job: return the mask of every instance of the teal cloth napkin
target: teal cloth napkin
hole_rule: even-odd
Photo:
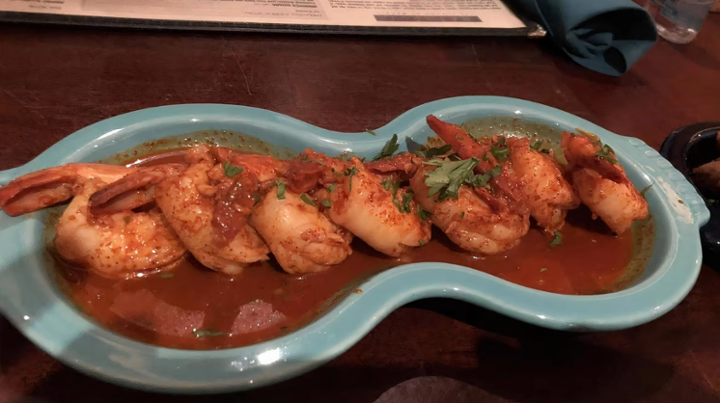
[[[589,69],[605,74],[617,76],[622,75],[654,45],[657,39],[657,31],[653,21],[647,11],[630,0],[505,0],[524,17],[542,25],[560,46],[573,60]]]

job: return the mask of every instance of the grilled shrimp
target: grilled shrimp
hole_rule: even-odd
[[[487,173],[499,166],[501,170],[500,174],[490,180],[491,193],[485,188],[475,188],[476,193],[495,211],[509,209],[515,213],[525,216],[528,212],[527,202],[522,188],[522,184],[513,172],[513,167],[506,162],[508,149],[504,144],[504,137],[499,137],[477,141],[468,133],[457,125],[441,121],[433,115],[428,115],[426,120],[431,129],[463,159],[477,158],[478,162],[474,169],[476,173],[481,174]]]
[[[336,224],[347,229],[374,249],[389,256],[398,257],[406,253],[415,247],[423,245],[431,239],[431,228],[429,224],[420,219],[416,213],[417,207],[411,194],[400,188],[395,195],[381,184],[381,178],[368,171],[359,159],[354,157],[348,162],[326,157],[308,150],[306,162],[312,166],[305,170],[299,182],[308,184],[313,182],[307,178],[317,179],[320,183],[335,185],[328,188],[334,191],[325,191],[330,205],[326,210],[328,217]]]
[[[140,170],[118,166],[98,164],[69,164],[32,173],[19,178],[0,188],[0,205],[9,215],[17,215],[37,210],[73,198],[57,223],[56,229],[55,248],[62,259],[74,265],[91,270],[103,276],[113,278],[129,278],[143,271],[152,269],[165,270],[185,253],[185,248],[157,209],[141,212],[117,208],[113,214],[91,214],[88,204],[92,194],[127,175],[137,174]]]
[[[231,275],[237,275],[249,264],[268,259],[268,247],[251,226],[246,223],[254,202],[254,196],[257,191],[257,179],[250,175],[241,175],[238,169],[234,178],[229,178],[227,170],[213,159],[207,146],[198,146],[188,150],[187,159],[191,165],[179,175],[169,176],[156,185],[154,192],[155,201],[171,225],[187,248],[198,261],[211,269]]]
[[[552,156],[530,148],[529,138],[508,138],[509,152],[514,171],[518,176],[523,185],[522,189],[532,217],[536,220],[539,225],[549,232],[553,232],[562,228],[568,210],[577,208],[581,202],[574,193],[572,187],[563,176],[559,166]]]
[[[281,267],[288,273],[303,273],[324,271],[343,261],[353,251],[349,245],[353,236],[344,229],[332,223],[319,209],[310,196],[303,193],[316,187],[319,182],[315,175],[318,171],[307,160],[307,156],[297,158],[291,161],[286,161],[264,156],[238,153],[227,149],[214,149],[219,160],[244,168],[244,172],[257,178],[264,193],[260,200],[252,209],[249,221],[266,242]],[[290,189],[301,188],[300,192],[295,192]]]
[[[508,210],[496,211],[482,198],[468,186],[463,185],[458,189],[457,198],[449,197],[439,200],[438,195],[429,196],[429,188],[425,182],[427,175],[437,168],[433,166],[421,166],[410,181],[410,186],[414,193],[415,199],[422,208],[432,213],[432,222],[444,232],[450,240],[461,248],[473,253],[487,255],[500,253],[508,250],[517,245],[529,229],[529,222],[526,216],[516,214]]]
[[[312,201],[307,194],[302,195],[286,190],[280,193],[271,189],[253,209],[250,222],[264,238],[281,267],[288,273],[304,273],[324,271],[341,262],[352,253],[350,243],[352,236],[344,229],[334,224],[320,212],[316,202]]]
[[[599,216],[615,234],[622,234],[629,230],[635,220],[645,218],[649,213],[646,201],[627,177],[623,168],[618,162],[612,149],[606,146],[602,146],[599,141],[593,141],[587,136],[563,132],[562,137],[562,146],[565,156],[568,161],[567,173],[577,194],[583,203],[588,206],[595,216]]]

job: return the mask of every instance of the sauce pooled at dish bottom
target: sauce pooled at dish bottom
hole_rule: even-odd
[[[215,349],[237,347],[265,341],[293,331],[314,319],[322,308],[343,289],[363,278],[398,265],[414,262],[445,262],[466,266],[527,287],[562,294],[595,294],[610,291],[621,277],[632,258],[634,245],[632,232],[615,237],[600,220],[592,220],[590,211],[583,207],[569,213],[562,231],[562,246],[550,247],[551,236],[532,226],[519,245],[504,254],[485,257],[474,257],[456,247],[440,230],[434,229],[432,240],[399,259],[388,258],[374,251],[357,238],[353,242],[353,253],[344,262],[325,272],[298,276],[285,273],[273,261],[258,263],[248,268],[239,276],[231,277],[206,269],[191,257],[183,258],[171,272],[150,275],[130,280],[113,280],[57,262],[57,269],[63,289],[80,309],[105,327],[132,339],[161,346],[188,349]],[[146,160],[151,164],[177,162],[178,153],[168,153],[166,158],[155,156]],[[350,288],[347,298],[359,297],[362,290]]]

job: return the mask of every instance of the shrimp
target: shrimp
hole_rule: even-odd
[[[291,161],[286,161],[264,156],[238,153],[227,149],[214,149],[214,154],[221,160],[243,168],[245,172],[252,174],[261,182],[265,194],[260,202],[253,207],[249,222],[255,228],[265,241],[281,267],[288,273],[303,273],[324,271],[343,261],[352,251],[349,245],[353,236],[344,229],[335,225],[318,208],[306,193],[317,185],[318,181],[316,165],[324,170],[325,166],[308,161],[307,155],[303,155]],[[279,190],[273,192],[274,186],[282,186]],[[276,181],[283,177],[282,185]],[[299,188],[300,193],[289,190]]]
[[[627,177],[624,170],[617,160],[611,148],[592,141],[588,136],[563,132],[562,137],[562,146],[565,156],[568,161],[567,173],[581,201],[588,206],[595,216],[599,216],[608,226],[612,231],[619,235],[629,230],[635,220],[646,218],[649,212],[647,202]]]
[[[333,191],[328,190],[327,196],[331,206],[327,211],[329,217],[336,224],[346,228],[376,250],[389,256],[398,257],[408,252],[415,247],[423,245],[431,239],[431,228],[429,223],[424,221],[418,216],[416,203],[412,200],[412,194],[403,188],[395,194],[382,185],[380,179],[366,169],[358,158],[353,157],[345,171],[336,173],[337,188]]]
[[[191,165],[179,175],[169,176],[155,186],[154,195],[157,204],[182,241],[195,258],[206,267],[230,275],[240,274],[245,267],[252,263],[268,259],[269,249],[253,228],[246,223],[254,202],[254,195],[257,190],[257,180],[251,176],[237,172],[238,181],[226,176],[228,171],[214,161],[207,146],[197,146],[188,151],[187,158]]]
[[[528,214],[528,209],[521,183],[514,174],[511,164],[503,163],[507,158],[507,148],[504,143],[506,138],[498,136],[494,139],[485,139],[481,142],[477,141],[468,133],[457,125],[441,121],[433,115],[428,115],[426,120],[431,129],[446,143],[451,145],[453,151],[464,159],[476,158],[478,162],[474,169],[476,173],[481,174],[487,173],[500,166],[502,170],[498,176],[493,177],[490,181],[491,192],[484,188],[475,188],[478,195],[497,212],[508,208],[517,214],[524,215]]]
[[[69,263],[95,272],[108,278],[129,278],[147,270],[169,270],[174,262],[185,254],[185,248],[156,208],[146,212],[118,211],[114,214],[94,215],[90,213],[88,205],[91,194],[126,175],[136,173],[138,169],[100,164],[69,164],[59,167],[51,168],[26,175],[11,182],[0,189],[0,206],[12,216],[37,210],[73,198],[56,225],[55,249],[60,257]]]
[[[529,138],[508,138],[510,160],[516,173],[523,184],[522,188],[532,216],[540,226],[550,233],[562,228],[568,210],[577,208],[581,202],[574,193],[572,187],[563,176],[559,166],[552,156],[530,148]]]
[[[527,216],[516,214],[506,209],[499,211],[494,210],[490,205],[467,185],[460,186],[457,193],[457,198],[449,197],[440,200],[438,195],[429,196],[429,188],[425,182],[427,175],[438,167],[431,166],[421,166],[410,180],[410,186],[414,193],[415,199],[422,208],[432,213],[432,222],[444,232],[450,240],[461,248],[473,253],[487,255],[501,253],[515,247],[529,230],[529,221]]]
[[[352,253],[350,243],[352,236],[344,229],[335,225],[319,211],[317,204],[304,195],[305,200],[298,194],[287,190],[282,193],[270,190],[254,208],[249,221],[265,240],[281,267],[288,273],[304,273],[324,271],[341,262]]]

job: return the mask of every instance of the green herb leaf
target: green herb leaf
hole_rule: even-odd
[[[601,149],[595,153],[596,156],[607,161],[612,164],[617,164],[618,162],[616,158],[614,156],[614,150],[608,145],[603,145]]]
[[[408,189],[402,196],[402,202],[400,212],[403,213],[410,213],[411,209],[410,205],[413,199],[414,194],[412,190]]]
[[[471,186],[476,187],[481,187],[486,186],[491,179],[499,176],[502,171],[502,167],[498,165],[491,170],[482,174],[478,175],[473,175],[471,174],[467,176],[465,183]]]
[[[549,245],[552,248],[559,246],[563,244],[562,234],[558,231],[555,231],[554,236],[552,240]]]
[[[157,275],[161,278],[171,278],[175,276],[175,274],[170,272],[162,272]]]
[[[394,134],[392,138],[385,144],[383,148],[372,160],[375,161],[385,158],[390,157],[397,151],[399,147],[397,134]]]
[[[424,239],[420,239],[418,243],[420,247],[421,246],[423,246],[427,243],[426,242]]]
[[[225,161],[222,165],[224,170],[225,175],[230,178],[231,178],[238,174],[243,172],[245,168],[232,165],[229,161]]]
[[[366,132],[374,136],[377,136],[377,133],[375,131],[368,129],[367,128]]]
[[[280,179],[276,181],[277,187],[277,192],[276,190],[277,199],[279,200],[284,200],[285,198],[286,185],[284,181]]]
[[[419,150],[415,152],[416,155],[423,158],[432,158],[436,156],[444,155],[451,151],[452,147],[448,144],[440,147],[436,147],[430,148],[426,150]]]
[[[316,205],[312,199],[306,194],[304,193],[303,192],[300,196],[301,200],[307,204],[311,206],[315,207]]]
[[[424,222],[428,220],[432,215],[432,213],[418,206],[417,209],[418,217]]]
[[[210,330],[205,330],[195,329],[194,328],[193,333],[197,338],[209,337],[220,336],[225,335],[225,332],[222,332]]]
[[[329,209],[330,208],[332,207],[332,204],[330,200],[326,198],[322,200],[322,203],[324,207]]]
[[[535,150],[538,151],[540,151],[541,150],[544,143],[543,141],[537,140],[538,141],[533,142],[530,147]]]
[[[326,188],[326,189],[328,193],[332,193],[336,189],[337,185],[335,184],[331,184],[331,185]]]
[[[506,143],[505,137],[500,137],[496,143],[492,145],[490,151],[497,160],[501,162],[507,160],[509,152],[509,148],[507,148]]]
[[[353,168],[349,168],[345,171],[345,175],[349,177],[349,191],[353,190],[352,189],[352,182],[353,176],[360,172],[359,171],[356,167],[351,167]]]
[[[129,216],[124,216],[124,218],[123,219],[126,224],[129,224],[131,220],[131,217]]]
[[[654,185],[652,184],[649,185],[642,189],[639,193],[644,199],[645,197],[645,195],[648,190]]]
[[[393,175],[390,175],[390,176],[381,182],[381,184],[386,190],[391,191],[393,188],[395,184],[395,182],[393,179]]]
[[[432,197],[436,194],[439,194],[438,199],[441,200],[450,197],[457,199],[460,186],[465,183],[469,175],[473,175],[472,171],[479,161],[474,158],[466,160],[445,162],[436,160],[426,162],[425,164],[439,167],[431,172],[426,173],[425,183],[430,189],[428,195]]]

